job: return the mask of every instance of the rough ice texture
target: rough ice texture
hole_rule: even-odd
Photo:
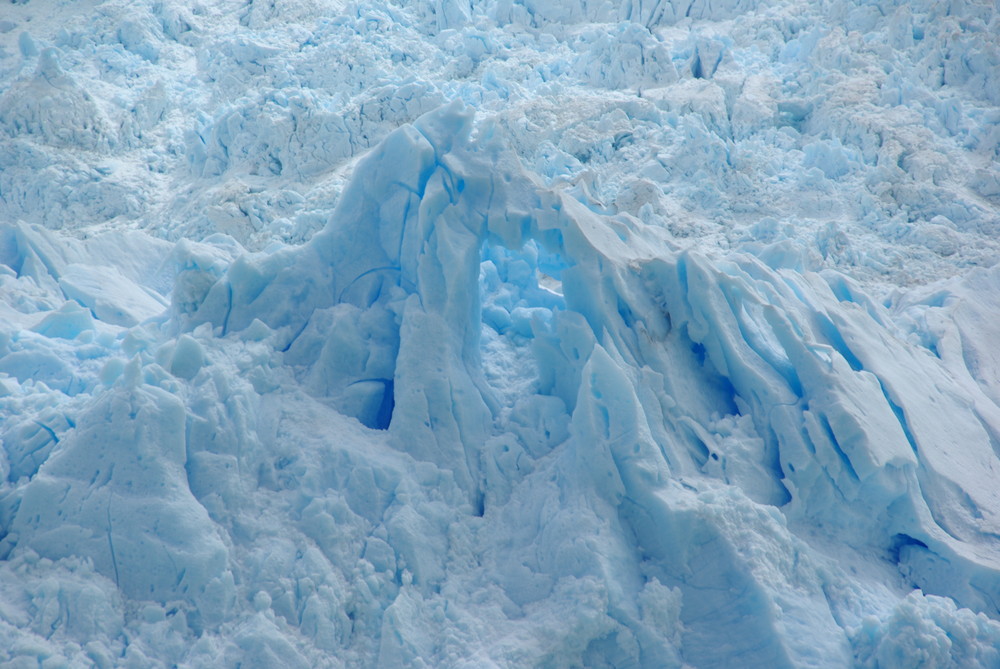
[[[15,666],[294,666],[995,667],[1000,660],[1000,296],[996,238],[1000,129],[995,6],[975,2],[788,5],[780,2],[426,2],[380,5],[107,3],[97,11],[31,0],[0,24],[0,664]],[[79,21],[41,35],[47,12],[81,12]]]

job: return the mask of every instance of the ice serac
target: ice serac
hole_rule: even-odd
[[[224,619],[233,602],[233,576],[227,569],[227,550],[205,511],[189,491],[186,472],[185,411],[180,400],[166,391],[142,383],[140,364],[136,360],[117,386],[107,391],[76,418],[76,424],[56,453],[43,464],[24,489],[3,546],[5,553],[30,551],[53,560],[76,556],[89,557],[97,571],[114,582],[127,598],[163,602],[186,598],[197,603],[203,617],[214,623]]]
[[[48,47],[41,52],[33,79],[17,83],[0,96],[0,126],[8,136],[32,135],[51,145],[96,150],[109,148],[115,141],[108,121],[103,117],[92,96],[60,67],[58,48]]]
[[[491,415],[477,386],[479,305],[477,287],[480,253],[490,202],[485,180],[453,165],[458,159],[451,150],[465,144],[471,129],[471,112],[453,107],[451,115],[435,114],[391,134],[361,165],[331,224],[304,247],[257,260],[241,258],[232,265],[223,281],[213,286],[196,312],[184,315],[184,323],[196,324],[207,319],[227,332],[244,329],[253,319],[287,331],[286,350],[289,360],[312,367],[308,385],[374,426],[387,428],[408,452],[434,463],[454,465],[455,476],[472,495],[479,487],[473,476],[475,449],[484,442]],[[318,328],[321,318],[342,327]]]
[[[631,543],[562,561],[526,559],[517,570],[501,567],[501,586],[520,607],[544,597],[561,578],[592,579],[601,585],[608,618],[587,633],[595,635],[580,653],[615,658],[601,635],[623,633],[642,640],[650,633],[633,603],[651,580],[679,593],[683,660],[705,667],[737,655],[756,666],[821,666],[849,662],[851,644],[840,620],[853,604],[828,596],[831,576],[787,524],[821,527],[823,537],[891,558],[914,584],[995,616],[1000,572],[992,510],[1000,507],[989,482],[998,464],[991,444],[996,421],[936,357],[902,339],[887,313],[841,275],[777,271],[746,255],[714,262],[694,252],[676,253],[657,231],[632,217],[598,215],[565,193],[544,189],[518,167],[485,125],[471,138],[471,112],[453,104],[391,134],[361,165],[327,228],[303,248],[236,262],[183,322],[189,327],[207,319],[227,333],[249,327],[255,318],[282,332],[286,363],[304,366],[308,387],[371,427],[387,428],[394,448],[451,472],[475,512],[491,524],[535,508],[543,468],[568,482],[551,511],[562,541],[580,541],[568,527],[582,513],[593,533],[634,537]],[[531,438],[497,440],[519,409],[501,380],[484,368],[481,350],[501,337],[537,371],[528,391],[566,408],[569,429],[564,440],[532,455]],[[637,641],[632,659],[654,667],[675,655],[649,640]],[[961,418],[964,433],[944,433],[932,417],[939,408]],[[440,571],[415,563],[414,586],[440,581]],[[561,283],[561,295],[538,287],[541,266]],[[622,572],[615,550],[642,568]],[[492,284],[504,300],[475,288]],[[500,453],[521,453],[522,465],[506,459]],[[514,555],[522,538],[508,536]],[[383,646],[387,659],[404,651]]]
[[[522,167],[502,129],[455,102],[391,133],[360,162],[326,227],[303,246],[250,255],[225,235],[170,245],[121,232],[72,242],[26,223],[1,227],[5,284],[31,285],[37,300],[9,313],[20,328],[0,341],[4,389],[24,386],[23,418],[4,428],[6,491],[0,502],[4,555],[24,570],[41,557],[68,571],[81,559],[132,602],[147,602],[149,623],[172,629],[130,652],[158,652],[197,633],[209,640],[186,656],[192,661],[287,656],[304,667],[334,651],[385,665],[450,664],[718,666],[737,656],[748,666],[838,666],[878,660],[906,643],[908,619],[932,637],[961,627],[967,636],[952,654],[987,663],[997,635],[998,561],[995,360],[983,346],[997,326],[986,313],[997,292],[995,272],[975,273],[944,291],[883,307],[839,272],[808,273],[737,252],[718,257],[678,249],[662,226],[625,213],[610,215],[573,188],[549,188]],[[953,599],[972,613],[883,584],[895,580]],[[130,250],[103,278],[91,269],[111,245]],[[861,581],[837,562],[846,555],[877,575]],[[972,291],[988,296],[981,302],[956,299]],[[449,621],[431,631],[415,620]],[[162,280],[161,267],[174,267],[174,281]],[[70,368],[67,356],[96,362]],[[169,289],[169,311],[155,313]]]

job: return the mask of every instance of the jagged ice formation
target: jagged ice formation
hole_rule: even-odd
[[[997,8],[987,3],[823,3],[806,9],[784,2],[539,3],[531,2],[322,3],[100,4],[82,25],[31,36],[33,0],[0,19],[5,48],[0,89],[0,660],[13,666],[992,667],[1000,661],[1000,334],[1000,267],[996,263],[998,121]]]

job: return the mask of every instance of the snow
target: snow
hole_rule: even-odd
[[[200,3],[25,0],[0,9],[0,663],[10,667],[291,666],[995,667],[1000,660],[1000,265],[1000,13],[990,2],[624,2],[500,0]]]

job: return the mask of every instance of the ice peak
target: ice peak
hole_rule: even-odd
[[[61,79],[65,77],[65,73],[60,63],[60,50],[56,47],[46,47],[40,52],[35,74],[36,79],[42,79],[54,84],[57,79]]]

